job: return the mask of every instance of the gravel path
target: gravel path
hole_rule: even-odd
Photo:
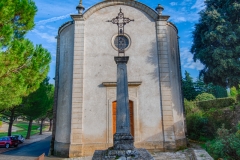
[[[9,127],[8,123],[3,122],[2,126],[0,128],[0,132],[8,132],[8,125]],[[18,127],[12,126],[12,132],[15,132],[19,130],[23,130],[22,129]]]

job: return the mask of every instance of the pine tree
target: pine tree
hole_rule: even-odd
[[[34,25],[34,17],[37,10],[35,4],[32,0],[1,0],[0,3],[0,109],[7,109],[20,104],[23,97],[28,95],[37,89],[46,76],[49,70],[49,64],[51,60],[50,53],[40,45],[35,46],[28,40],[24,38],[24,37],[29,30],[33,29]]]
[[[29,121],[28,133],[27,134],[26,139],[29,139],[30,137],[32,123],[34,119],[45,117],[45,116],[50,108],[52,107],[53,103],[53,85],[51,84],[49,84],[49,78],[46,78],[40,85],[40,87],[34,92],[30,94],[26,97],[23,100],[22,108],[21,111],[24,116],[26,116]]]
[[[197,91],[195,89],[193,79],[187,71],[185,71],[185,76],[182,81],[182,87],[184,99],[185,97],[188,100],[194,100],[197,95]]]
[[[238,85],[240,81],[240,2],[236,0],[206,0],[205,2],[206,8],[200,12],[200,18],[199,23],[195,25],[195,30],[193,33],[193,44],[191,50],[194,56],[194,61],[199,60],[205,65],[204,69],[199,73],[204,76],[204,82],[211,83],[225,87],[230,87],[234,86],[238,88]]]

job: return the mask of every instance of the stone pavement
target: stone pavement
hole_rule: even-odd
[[[195,146],[195,147],[190,148],[185,150],[183,150],[176,152],[151,152],[151,153],[155,160],[213,160],[206,151]],[[19,147],[33,143],[44,139],[51,135],[51,132],[43,132],[42,136],[37,134],[32,136],[31,135],[31,139],[26,139],[24,143],[19,145]],[[14,156],[4,155],[0,155],[0,160],[35,160],[37,157]],[[92,160],[92,156],[87,157],[71,158],[65,158],[49,157],[45,156],[45,160]],[[14,149],[15,148],[4,149],[6,148],[0,148],[0,153],[6,152],[6,151]]]
[[[151,154],[153,155],[154,159],[155,160],[214,160],[210,156],[205,150],[201,149],[197,149],[189,148],[191,149],[187,149],[176,152],[152,152]],[[89,157],[69,158],[63,158],[62,160],[92,160],[92,158],[90,155]],[[51,157],[49,158],[45,157],[45,160],[55,160],[54,158],[55,157]],[[118,159],[121,160],[126,160],[124,159]],[[57,160],[61,160],[60,159],[55,159]]]

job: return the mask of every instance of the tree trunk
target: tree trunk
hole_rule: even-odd
[[[29,120],[28,131],[26,137],[26,139],[30,139],[31,132],[32,124],[33,120],[31,119]]]
[[[52,131],[52,127],[53,119],[50,119],[50,124],[48,132],[49,130],[49,132]]]
[[[39,135],[42,135],[43,123],[45,119],[41,119],[40,130]]]
[[[11,113],[9,122],[8,131],[8,136],[11,136],[12,132],[12,128],[14,120],[14,113],[15,109],[14,108],[10,110]]]

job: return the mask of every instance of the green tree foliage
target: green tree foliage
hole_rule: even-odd
[[[24,38],[25,34],[34,27],[34,17],[37,10],[35,4],[32,0],[1,0],[0,3],[0,109],[4,109],[19,105],[22,101],[22,97],[26,96],[37,89],[39,85],[43,80],[46,76],[49,70],[49,65],[51,58],[50,53],[40,45],[35,46],[28,40]]]
[[[52,107],[53,103],[53,85],[48,83],[49,79],[47,78],[41,83],[39,89],[29,95],[23,99],[23,103],[22,112],[24,116],[26,116],[29,121],[29,125],[27,137],[25,138],[30,138],[30,134],[31,130],[32,121],[38,118],[42,117],[46,115],[48,110]]]
[[[217,98],[221,98],[228,97],[228,95],[227,91],[224,87],[220,86],[216,85],[218,86],[214,86],[214,92],[212,94]]]
[[[236,97],[239,93],[240,95],[240,89],[236,89],[236,87],[231,87],[230,90],[230,96],[232,97]]]
[[[0,3],[0,47],[7,46],[16,38],[18,39],[23,37],[29,30],[33,29],[34,25],[34,17],[37,11],[35,4],[32,0],[1,0]]]
[[[199,60],[205,65],[204,69],[199,73],[204,76],[204,82],[222,86],[226,87],[229,86],[234,86],[238,88],[238,84],[240,83],[240,15],[240,2],[235,0],[206,0],[205,2],[206,8],[200,12],[200,18],[199,23],[195,25],[195,30],[193,33],[193,43],[191,51],[194,55],[194,61]]]
[[[192,78],[188,72],[186,70],[185,72],[185,76],[182,80],[182,87],[184,99],[185,97],[188,100],[194,100],[197,95],[197,93],[194,87],[194,83]]]
[[[40,129],[40,133],[38,134],[42,134],[43,127],[43,123],[47,117],[48,119],[49,117],[50,123],[49,131],[51,131],[52,125],[53,114],[53,110],[54,94],[54,86],[50,84],[49,87],[48,91],[47,92],[48,99],[46,103],[47,107],[48,105],[48,109],[47,111],[44,115],[39,118],[41,122]]]
[[[214,85],[211,83],[208,84],[204,83],[203,79],[201,76],[195,83],[195,88],[198,94],[207,93],[214,95],[217,98],[223,98],[228,96],[227,91],[224,87],[216,85]]]
[[[196,101],[205,101],[215,99],[215,96],[211,94],[207,93],[203,93],[196,96]]]

